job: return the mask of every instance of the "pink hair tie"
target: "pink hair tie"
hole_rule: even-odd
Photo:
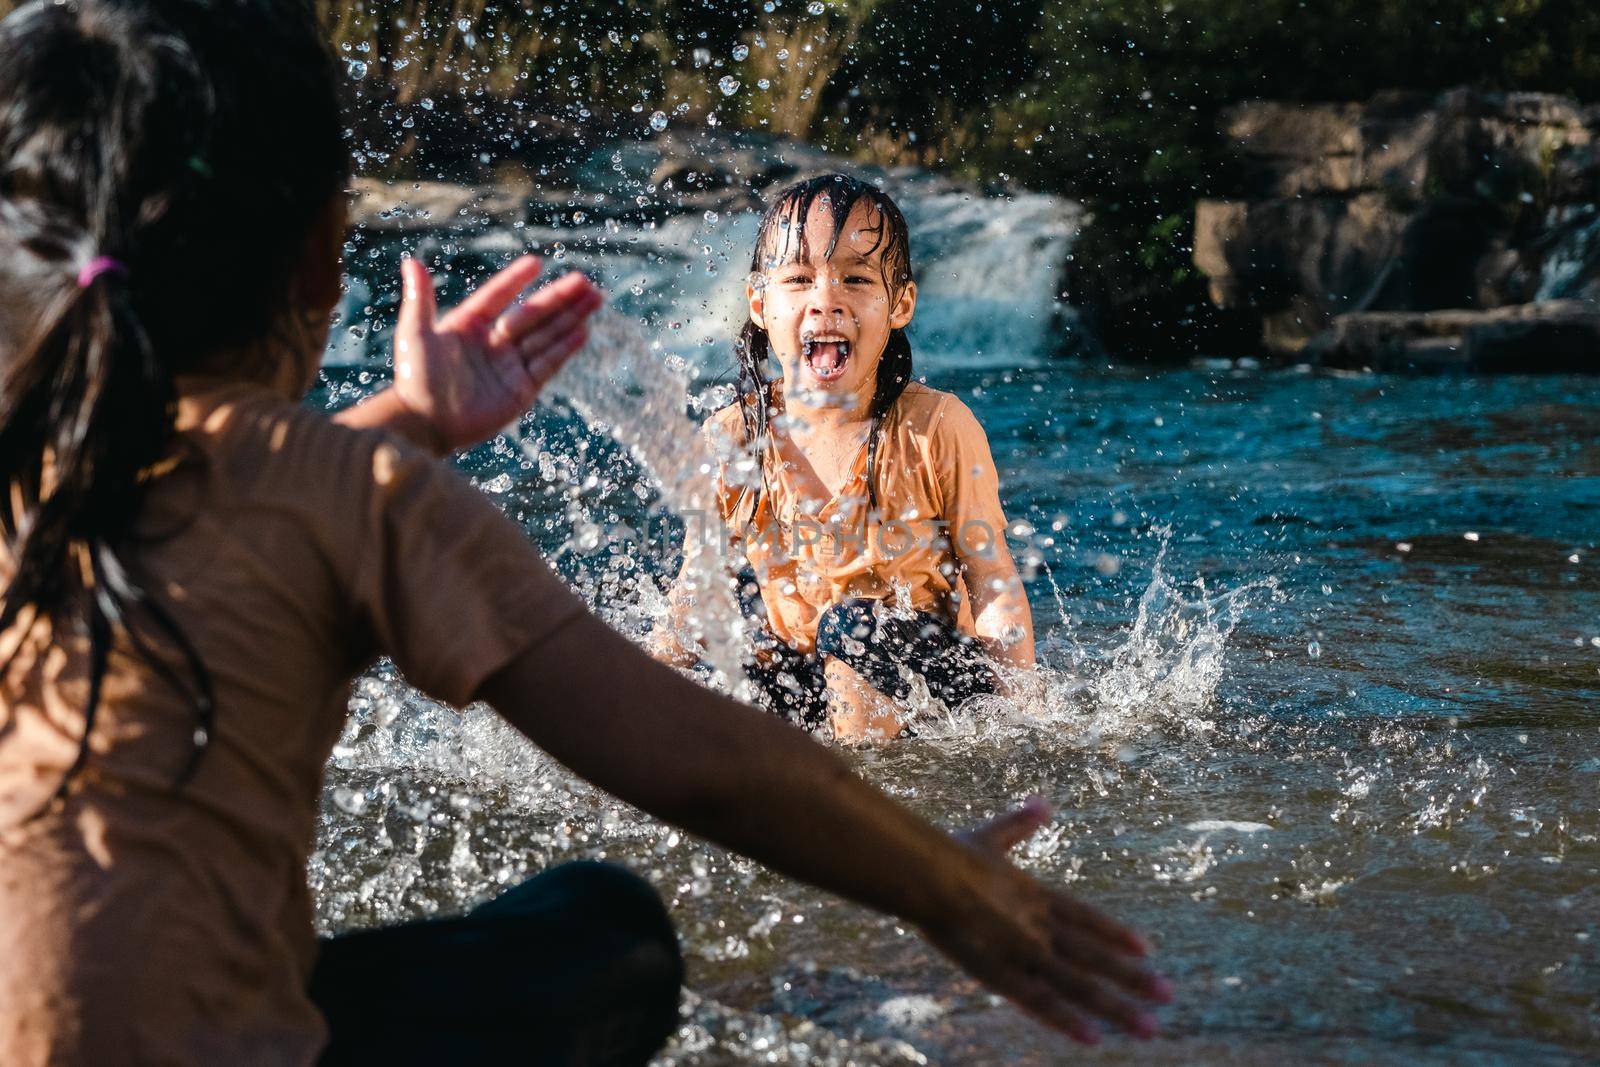
[[[110,273],[126,276],[129,272],[123,263],[111,257],[101,256],[93,259],[80,270],[77,277],[77,283],[80,288],[87,288],[103,275]]]

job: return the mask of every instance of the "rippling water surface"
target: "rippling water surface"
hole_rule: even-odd
[[[1015,372],[941,370],[930,383],[963,396],[990,432],[1009,515],[1032,526],[1013,545],[1033,576],[1030,589],[1051,692],[1034,707],[976,706],[926,724],[921,738],[854,755],[864,776],[942,824],[964,826],[1040,792],[1058,807],[1054,823],[1022,851],[1020,862],[1149,931],[1181,992],[1154,1047],[1116,1039],[1081,1056],[1086,1062],[1586,1062],[1600,1051],[1600,423],[1590,380],[1341,378],[1231,370],[1116,373],[1057,365]],[[645,873],[671,903],[691,965],[686,1021],[665,1062],[1050,1063],[1076,1052],[971,985],[902,927],[680,835],[571,779],[480,708],[463,716],[426,702],[382,669],[360,682],[347,737],[335,756],[312,876],[326,929],[460,910],[549,862],[604,855]],[[620,518],[642,527],[658,497],[628,455],[558,402],[525,421],[523,443],[481,447],[462,462],[619,626],[637,633],[653,613],[671,547],[596,543],[578,531]],[[371,388],[354,368],[326,372],[329,404]]]

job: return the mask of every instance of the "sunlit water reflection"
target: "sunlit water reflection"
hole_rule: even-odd
[[[1600,1050],[1600,521],[1600,417],[1586,380],[1392,380],[1224,370],[1110,374],[1056,363],[1011,372],[953,369],[947,360],[929,379],[970,403],[990,435],[1031,591],[1049,691],[1027,708],[992,702],[925,719],[918,739],[854,755],[864,776],[941,823],[964,826],[1039,792],[1057,805],[1056,821],[1020,852],[1020,862],[1150,932],[1180,990],[1162,1045],[1115,1042],[1081,1056],[1089,1062],[1582,1062]],[[381,668],[359,683],[349,729],[334,757],[311,875],[324,928],[338,929],[460,910],[547,864],[580,857],[615,858],[647,876],[670,902],[692,967],[685,1023],[666,1062],[1057,1062],[1071,1050],[965,980],[903,928],[683,836],[572,779],[481,708],[462,714],[431,704]],[[674,364],[627,369],[649,333],[614,325],[603,368],[628,370],[608,413],[599,373],[461,463],[611,622],[636,637],[657,613],[680,533],[639,461],[662,462],[693,437]],[[376,386],[381,374],[343,366],[327,370],[318,402],[342,404]],[[615,440],[586,426],[574,406],[596,420],[636,418]],[[625,522],[638,539],[594,536]],[[671,378],[678,396],[647,395]]]

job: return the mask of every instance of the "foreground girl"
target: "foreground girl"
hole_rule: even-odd
[[[544,874],[463,917],[315,942],[305,869],[325,761],[344,721],[351,678],[385,654],[422,690],[453,705],[484,699],[571,769],[657,816],[915,924],[963,966],[1052,1025],[1089,1040],[1096,1015],[1145,1035],[1154,1027],[1137,1000],[1166,996],[1134,934],[1010,866],[1002,852],[1045,818],[1032,804],[960,842],[891,802],[799,732],[698,687],[648,659],[585,611],[511,522],[429,453],[367,426],[390,426],[443,450],[471,443],[511,417],[579,344],[599,295],[581,279],[562,280],[513,306],[535,268],[518,263],[449,315],[435,318],[427,272],[409,263],[394,388],[334,423],[303,407],[337,298],[348,160],[336,106],[336,75],[307,4],[285,0],[83,0],[28,5],[0,22],[0,455],[10,503],[0,514],[0,1064],[197,1064],[642,1062],[675,1025],[681,962],[663,907],[644,883],[612,867],[578,863]]]
[[[902,731],[901,706],[918,680],[950,706],[1000,685],[989,658],[1016,669],[1034,667],[1030,609],[1006,542],[997,478],[984,430],[960,400],[914,381],[907,329],[917,305],[907,226],[899,209],[879,188],[839,175],[828,175],[795,185],[779,195],[760,224],[747,293],[750,316],[737,345],[740,364],[738,401],[708,420],[708,437],[725,462],[719,471],[719,508],[728,532],[748,562],[755,595],[745,598],[757,625],[756,659],[749,672],[765,704],[808,726],[827,718],[839,738],[892,737]],[[656,640],[662,658],[682,665],[695,662],[686,575],[672,597],[673,615]],[[768,381],[768,356],[778,362],[782,377]]]

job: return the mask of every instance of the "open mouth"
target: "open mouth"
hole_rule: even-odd
[[[843,375],[851,350],[850,342],[839,335],[802,335],[801,347],[803,358],[810,371],[820,382],[834,381]]]

